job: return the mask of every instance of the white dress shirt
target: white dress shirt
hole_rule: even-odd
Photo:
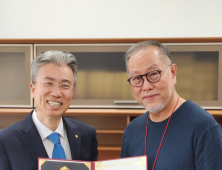
[[[32,116],[33,121],[39,133],[42,140],[44,146],[49,157],[50,158],[52,158],[52,154],[54,146],[54,143],[47,137],[54,131],[52,131],[39,121],[39,120],[36,115],[36,111],[34,109]],[[62,118],[60,122],[60,123],[56,130],[54,132],[60,133],[59,134],[61,144],[64,149],[66,157],[67,158],[65,159],[72,160],[72,158],[69,143],[65,127],[63,123]]]

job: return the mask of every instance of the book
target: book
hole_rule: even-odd
[[[43,158],[39,158],[38,161],[38,170],[126,170],[124,169],[131,170],[147,170],[147,156],[145,155],[143,156],[131,157],[115,159],[99,161],[88,161],[68,160],[57,159]]]

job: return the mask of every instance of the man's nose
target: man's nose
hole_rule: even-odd
[[[145,75],[142,77],[144,81],[142,85],[142,90],[146,91],[154,89],[153,88],[153,83],[152,83],[148,81],[146,76]]]
[[[61,95],[61,90],[60,85],[56,84],[55,83],[51,90],[51,95],[52,95],[56,97],[60,97]]]

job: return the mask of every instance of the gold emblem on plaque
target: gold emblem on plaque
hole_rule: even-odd
[[[78,138],[78,135],[75,135],[75,138]]]
[[[91,163],[87,162],[84,162],[85,166],[87,166],[89,170],[91,170]]]
[[[65,166],[61,168],[59,169],[61,170],[71,170]]]
[[[41,166],[48,160],[45,159],[39,159],[39,166]]]

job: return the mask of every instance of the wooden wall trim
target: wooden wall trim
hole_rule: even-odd
[[[143,41],[151,40],[155,40],[160,42],[163,43],[197,43],[218,42],[222,42],[222,37],[189,37],[185,38],[100,38],[74,39],[62,39],[64,38],[58,39],[0,39],[0,44],[76,44],[99,43],[135,43]]]
[[[68,109],[64,115],[67,116],[139,116],[145,113],[147,111],[144,109]],[[7,108],[0,108],[0,115],[26,115],[30,113],[32,109],[25,109]],[[216,117],[222,117],[222,110],[207,110],[210,114]]]
[[[128,115],[132,116],[136,116],[141,115],[147,111],[144,109],[68,109],[64,115],[67,116],[75,115],[76,116],[128,116]],[[0,108],[0,115],[26,115],[30,113],[32,109],[26,109],[8,108]]]

